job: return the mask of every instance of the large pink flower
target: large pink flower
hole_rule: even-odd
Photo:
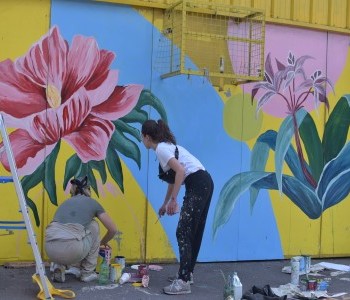
[[[118,71],[109,69],[115,56],[112,52],[100,49],[92,37],[75,36],[70,46],[62,37],[57,27],[53,27],[50,32],[32,47],[27,54],[14,62],[7,60],[0,62],[0,109],[4,116],[6,125],[17,129],[10,134],[10,139],[17,166],[21,175],[31,174],[53,150],[57,142],[63,139],[72,147],[83,162],[105,159],[107,147],[115,127],[112,121],[124,116],[132,110],[136,104],[143,87],[139,85],[116,86],[118,78]],[[6,169],[10,169],[4,151],[0,156],[1,161]]]

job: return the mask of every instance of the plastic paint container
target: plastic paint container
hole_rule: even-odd
[[[118,282],[120,279],[122,275],[122,268],[120,264],[111,264],[110,271],[110,281],[114,283]]]
[[[115,256],[114,261],[114,263],[122,265],[121,266],[123,271],[125,268],[125,257],[123,256]]]

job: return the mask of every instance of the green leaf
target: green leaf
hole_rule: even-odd
[[[337,156],[345,144],[347,139],[348,132],[350,124],[350,94],[346,94],[339,100],[330,115],[326,123],[322,142],[324,154],[325,163],[329,162],[332,159]]]
[[[119,119],[120,120],[113,121],[114,124],[117,130],[122,133],[126,133],[131,135],[132,136],[140,142],[141,142],[141,135],[139,130],[129,125],[123,121]]]
[[[228,180],[223,187],[220,193],[218,201],[215,210],[213,224],[213,237],[215,238],[218,228],[223,225],[227,223],[231,215],[235,205],[241,195],[251,187],[253,183],[269,175],[271,173],[259,172],[244,172],[235,175]]]
[[[322,207],[321,202],[312,186],[306,184],[306,181],[301,181],[294,177],[286,175],[282,175],[282,192],[311,219],[316,219],[321,216],[322,212]],[[272,189],[277,190],[278,186],[276,177],[271,174],[258,182],[254,183],[254,186],[257,186],[262,189]]]
[[[139,148],[137,144],[126,137],[117,129],[116,129],[113,134],[111,139],[115,148],[113,149],[134,160],[137,164],[140,169],[141,161],[141,153]]]
[[[105,161],[103,160],[97,161],[93,160],[89,162],[90,167],[93,169],[97,170],[99,173],[100,174],[102,183],[105,184],[107,179],[107,175],[105,165]]]
[[[21,183],[23,191],[26,201],[27,204],[31,209],[36,222],[36,225],[39,226],[40,224],[40,220],[37,209],[36,205],[28,196],[28,194],[29,190],[36,186],[41,182],[43,181],[44,171],[45,166],[44,161],[31,175],[27,175],[25,176],[21,179]]]
[[[123,117],[119,119],[126,123],[138,123],[143,124],[148,118],[148,113],[144,111],[141,109],[134,108],[130,113]]]
[[[141,93],[139,99],[138,104],[137,102],[136,108],[138,109],[146,105],[148,105],[155,109],[159,114],[163,120],[167,123],[167,117],[165,109],[162,103],[150,90],[144,89]]]
[[[51,204],[57,205],[56,181],[55,178],[55,167],[58,154],[60,147],[60,142],[58,142],[53,150],[50,154],[45,160],[45,173],[43,183],[44,187],[48,194]]]
[[[88,177],[88,181],[95,192],[97,196],[99,196],[97,184],[95,176],[93,172],[93,170],[90,164],[90,161],[89,163],[83,164],[83,169],[87,170],[86,171],[85,173],[81,174],[81,176],[86,176]]]
[[[276,141],[275,158],[275,164],[277,180],[278,185],[280,193],[282,192],[282,175],[283,163],[285,159],[285,156],[290,146],[292,137],[294,136],[294,131],[298,128],[294,128],[292,116],[287,116],[282,123],[278,132]],[[296,117],[298,126],[303,120],[307,112],[303,109],[301,109],[296,112]]]
[[[301,167],[300,161],[296,152],[292,145],[290,145],[288,149],[285,157],[285,161],[287,164],[293,175],[298,179],[302,181],[306,180],[306,179]],[[276,145],[277,134],[278,133],[273,130],[269,130],[259,136],[257,142],[261,143],[265,143],[267,145],[274,151],[275,151]],[[257,169],[259,168],[253,169],[251,167],[251,171],[254,171],[265,170],[266,162],[264,164],[264,168]],[[256,150],[253,154],[254,156],[258,156],[260,155],[258,150]]]
[[[300,136],[303,142],[308,158],[309,165],[314,179],[318,181],[321,173],[324,167],[323,149],[321,141],[314,121],[309,113],[307,113],[299,128]]]
[[[268,159],[270,148],[269,144],[268,144],[264,142],[260,142],[259,139],[258,140],[255,144],[252,150],[251,157],[250,167],[250,171],[256,172],[257,171],[265,171],[266,164]],[[258,189],[254,187],[250,187],[250,208],[252,213],[252,211],[259,193]]]
[[[107,167],[113,179],[117,184],[123,193],[124,193],[123,179],[123,175],[121,162],[119,157],[116,151],[114,150],[113,143],[110,143],[108,147],[107,152],[106,161]]]
[[[338,203],[342,200],[349,194],[350,190],[350,143],[347,143],[343,149],[340,152],[336,158],[327,163],[322,174],[316,190],[319,197],[322,201],[323,207],[324,210]]]
[[[277,181],[277,177],[275,173],[261,172],[245,172],[234,175],[231,179],[229,179],[221,190],[214,214],[213,227],[213,238],[215,238],[219,227],[227,223],[240,196],[251,187],[258,189],[279,189]],[[303,211],[306,215],[312,219],[318,218],[322,212],[321,202],[312,188],[301,181],[292,176],[282,175],[282,192]]]
[[[37,208],[34,202],[27,196],[26,197],[26,203],[28,207],[32,210],[36,225],[38,228],[40,225],[40,219],[38,213]]]
[[[80,158],[79,158],[77,154],[74,154],[67,160],[65,168],[64,180],[63,185],[63,187],[64,191],[67,187],[68,182],[74,177],[78,177],[78,176],[81,172],[82,166],[82,162]]]
[[[43,162],[32,174],[24,176],[21,180],[22,188],[25,195],[27,195],[30,189],[37,185],[41,182],[43,181],[44,171],[45,165]]]

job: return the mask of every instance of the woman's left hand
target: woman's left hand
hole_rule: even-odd
[[[168,203],[166,210],[168,215],[171,215],[169,216],[176,214],[179,210],[179,206],[175,198],[171,198],[171,199]]]

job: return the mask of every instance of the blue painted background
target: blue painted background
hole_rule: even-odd
[[[268,193],[262,190],[252,213],[250,211],[248,193],[241,198],[228,223],[219,230],[217,238],[212,240],[212,224],[214,211],[221,188],[231,176],[249,168],[250,151],[246,144],[232,139],[225,132],[223,126],[223,113],[224,103],[209,82],[200,77],[179,76],[162,80],[152,66],[159,39],[159,31],[134,8],[128,6],[88,1],[52,0],[51,26],[57,25],[63,37],[70,42],[74,35],[94,36],[100,47],[117,53],[112,68],[119,70],[119,86],[133,83],[142,84],[161,100],[167,112],[169,124],[179,143],[199,158],[213,177],[215,188],[202,245],[198,261],[226,261],[272,259],[283,258],[280,239]],[[141,171],[135,163],[127,158],[122,157],[154,208],[157,212],[163,200],[167,186],[157,178],[157,163],[154,152],[148,153],[144,146],[139,144],[142,154]],[[161,220],[175,253],[178,253],[175,233],[178,215],[173,217],[165,217]],[[155,113],[151,111],[151,118],[159,118]]]

